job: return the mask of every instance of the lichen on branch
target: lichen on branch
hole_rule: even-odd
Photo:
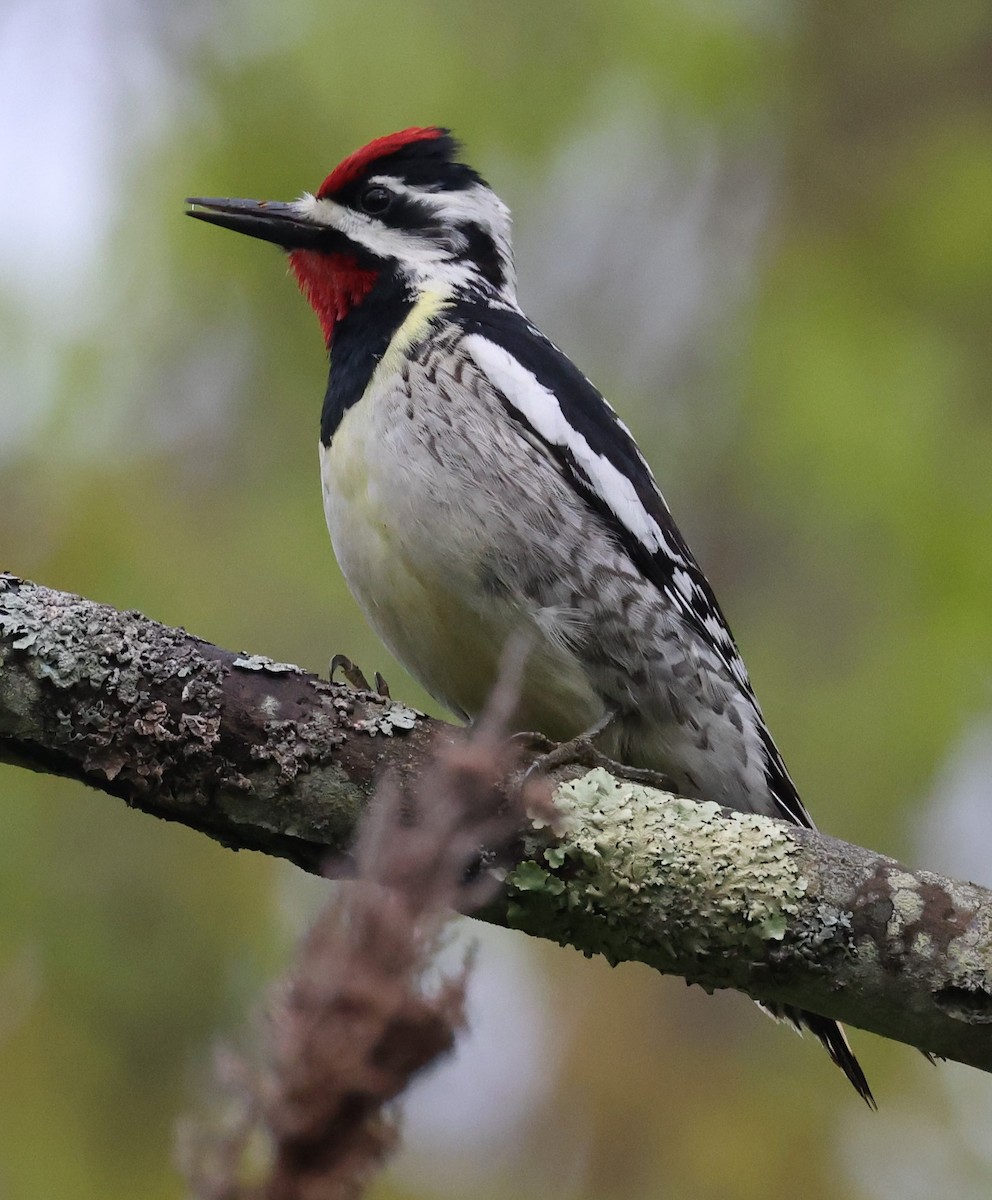
[[[635,959],[711,988],[733,987],[766,1002],[795,1006],[992,1071],[992,893],[975,885],[909,869],[891,858],[773,818],[736,813],[633,785],[596,772],[577,779],[555,774],[560,821],[537,820],[528,832],[507,886],[484,916],[619,961]],[[343,855],[377,776],[387,766],[407,787],[429,771],[439,744],[459,739],[460,731],[372,693],[352,690],[260,656],[235,654],[140,616],[0,574],[0,761],[72,777],[154,815],[182,822],[233,848],[249,847],[288,858],[309,871],[319,871],[330,855]]]
[[[563,942],[573,942],[577,926],[583,928],[583,940],[613,963],[635,958],[668,971],[674,962],[699,961],[743,950],[759,956],[769,943],[781,942],[808,886],[795,847],[782,823],[724,809],[714,803],[697,803],[618,779],[599,767],[557,789],[554,800],[561,815],[554,844],[541,846],[539,837],[529,838],[529,853],[509,877],[509,887],[528,896],[526,905],[511,898],[507,919],[522,927],[538,922],[545,936],[555,929]]]

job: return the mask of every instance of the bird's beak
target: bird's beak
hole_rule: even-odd
[[[315,247],[325,230],[319,225],[299,215],[294,204],[280,202],[192,197],[185,202],[191,206],[186,215],[226,228],[274,243],[288,250]]]

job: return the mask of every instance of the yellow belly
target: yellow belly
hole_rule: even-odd
[[[483,709],[497,676],[501,651],[514,630],[529,630],[534,636],[515,722],[518,728],[533,728],[559,740],[579,734],[596,720],[603,708],[573,656],[545,637],[523,601],[489,595],[479,583],[477,548],[484,543],[469,530],[460,529],[435,505],[429,478],[413,470],[391,433],[405,417],[398,410],[395,390],[385,387],[346,412],[329,448],[321,447],[321,474],[325,512],[335,554],[351,590],[373,628],[401,662],[443,705],[467,719]]]

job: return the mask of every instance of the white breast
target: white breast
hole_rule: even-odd
[[[396,357],[392,371],[379,370],[364,398],[346,413],[329,447],[321,447],[321,474],[325,514],[336,556],[352,592],[379,636],[429,692],[454,711],[468,718],[482,710],[496,677],[500,653],[511,632],[525,624],[543,635],[530,660],[520,723],[555,736],[572,736],[593,722],[602,709],[580,666],[561,640],[547,634],[554,615],[506,589],[486,587],[487,564],[497,560],[505,547],[510,510],[522,506],[506,497],[506,461],[495,463],[482,442],[504,415],[479,411],[480,397],[460,390],[448,371]]]

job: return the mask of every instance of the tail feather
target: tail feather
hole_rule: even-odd
[[[843,1026],[836,1021],[789,1006],[759,1003],[759,1007],[775,1019],[788,1021],[801,1033],[807,1029],[816,1036],[825,1048],[833,1061],[844,1073],[857,1092],[873,1111],[877,1111],[877,1105],[863,1071],[851,1048]]]

